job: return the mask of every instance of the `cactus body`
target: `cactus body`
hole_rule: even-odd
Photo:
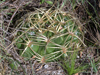
[[[36,9],[36,11],[29,13],[26,16],[26,18],[21,18],[19,23],[18,26],[20,28],[18,32],[17,33],[18,38],[17,36],[15,39],[17,38],[16,44],[19,50],[20,48],[21,50],[19,52],[20,55],[26,58],[35,58],[42,63],[50,61],[57,59],[61,57],[65,57],[68,56],[68,52],[73,52],[76,48],[76,50],[82,46],[80,45],[84,45],[83,40],[82,42],[83,36],[81,30],[80,31],[81,26],[80,26],[76,23],[75,19],[72,14],[71,14],[68,12],[64,12],[58,9],[54,10],[48,9],[50,10],[40,9]]]

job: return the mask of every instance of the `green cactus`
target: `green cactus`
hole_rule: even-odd
[[[85,46],[84,42],[83,41],[84,37],[82,32],[81,30],[81,26],[76,23],[76,19],[77,20],[70,12],[66,12],[62,11],[59,9],[52,10],[52,9],[47,10],[42,8],[40,9],[36,9],[36,11],[32,12],[27,14],[18,21],[20,23],[17,26],[18,29],[19,27],[19,32],[18,30],[17,35],[19,37],[14,38],[17,39],[16,44],[16,45],[20,51],[19,50],[19,54],[23,57],[28,58],[35,58],[42,63],[50,61],[57,59],[61,57],[65,57],[68,56],[68,52],[73,52],[81,47],[81,45]]]

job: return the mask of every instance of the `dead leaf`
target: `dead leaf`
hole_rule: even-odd
[[[75,75],[79,75],[79,73],[75,73],[77,74],[73,74]]]
[[[80,56],[82,59],[82,56],[83,52],[81,50],[80,52]]]

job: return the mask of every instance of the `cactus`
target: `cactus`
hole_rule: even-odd
[[[19,50],[20,51],[18,51],[21,56],[27,59],[33,58],[36,59],[42,63],[49,62],[47,61],[52,61],[61,57],[67,57],[69,52],[73,52],[76,51],[81,48],[82,44],[84,47],[85,45],[83,41],[84,37],[81,28],[81,26],[76,23],[76,19],[77,20],[74,16],[74,15],[69,12],[65,12],[60,10],[61,9],[54,9],[56,10],[50,9],[46,10],[47,9],[42,9],[37,9],[33,12],[31,12],[27,14],[18,21],[17,30],[19,27],[18,33],[17,31],[17,36],[14,38],[17,39],[15,44]]]

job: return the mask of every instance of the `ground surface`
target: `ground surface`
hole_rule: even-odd
[[[24,61],[24,60],[20,55],[19,57],[18,52],[16,52],[14,45],[9,45],[11,44],[14,37],[15,37],[14,34],[12,36],[12,32],[15,27],[16,27],[15,24],[17,20],[18,20],[24,15],[30,12],[34,12],[35,9],[33,8],[48,8],[52,7],[53,4],[51,5],[45,2],[45,3],[40,4],[40,0],[5,0],[6,1],[1,0],[0,5],[0,48],[1,46],[0,55],[0,75],[34,75],[32,74],[41,75],[68,75],[67,71],[65,71],[63,67],[60,64],[61,61],[59,59],[59,62],[56,61],[55,62],[51,62],[43,64],[39,63],[35,60],[33,59],[29,61]],[[82,72],[79,72],[74,75],[100,75],[100,40],[100,27],[95,25],[95,24],[100,24],[100,18],[99,20],[100,14],[100,10],[99,12],[100,6],[100,2],[99,2],[95,5],[93,1],[94,0],[88,0],[94,7],[97,11],[95,14],[95,12],[91,6],[87,2],[82,5],[81,2],[77,3],[73,10],[76,14],[76,18],[77,16],[84,26],[86,28],[82,28],[87,30],[85,35],[84,35],[87,41],[90,41],[88,42],[86,42],[87,46],[88,47],[79,52],[79,54],[76,61],[77,64],[75,65],[82,63],[83,61],[84,65],[86,63],[90,63],[91,65],[91,61],[90,59],[94,59],[92,61],[95,61],[95,66],[94,65],[86,69]],[[67,11],[69,11],[73,9],[69,1],[63,6],[62,10]],[[18,69],[13,69],[10,67],[10,63],[14,61],[16,61],[21,64],[19,66],[18,64]],[[59,6],[61,6],[63,4],[63,0],[57,0],[59,1],[53,0],[51,0],[54,4],[55,2],[54,6],[57,7],[59,2]],[[84,7],[88,7],[89,8],[88,11],[90,11],[92,15],[89,15],[86,11]],[[95,45],[94,46],[89,43],[89,42],[91,42]],[[5,46],[4,43],[2,44],[3,41],[5,41]],[[94,25],[94,23],[93,21],[96,21]],[[5,30],[9,29],[8,30],[8,31]],[[94,19],[96,20],[91,20]],[[96,14],[97,12],[97,16]],[[87,27],[86,25],[87,23]],[[94,18],[91,18],[92,17]],[[93,64],[94,62],[92,63]]]

